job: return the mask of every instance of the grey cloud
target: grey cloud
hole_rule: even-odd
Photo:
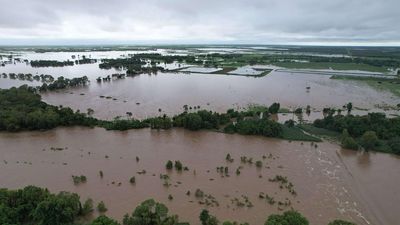
[[[255,43],[266,44],[270,43],[315,42],[339,42],[350,43],[354,42],[373,43],[383,43],[388,42],[400,44],[400,16],[398,12],[400,7],[400,0],[337,0],[333,1],[321,0],[205,0],[198,1],[192,0],[149,0],[143,1],[121,0],[73,0],[67,1],[45,0],[0,0],[0,43],[4,43],[8,40],[28,39],[58,39],[85,40],[97,39],[138,42],[149,40],[156,41],[160,43],[179,40],[186,42],[220,42],[227,41],[241,43]]]

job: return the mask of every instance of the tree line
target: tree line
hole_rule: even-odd
[[[31,60],[30,63],[32,67],[56,67],[73,66],[74,64],[74,62],[69,60],[65,61],[49,60]]]
[[[84,114],[85,113],[75,112],[70,108],[66,107],[49,105],[41,101],[41,96],[37,94],[35,88],[24,85],[18,88],[0,89],[0,130],[7,131],[36,130],[56,128],[55,127],[59,126],[81,125],[86,126],[94,126],[97,124],[97,120]]]
[[[334,131],[341,132],[342,134],[341,142],[343,147],[353,149],[358,149],[361,147],[366,150],[372,150],[400,154],[400,117],[391,118],[387,118],[384,113],[369,113],[366,115],[361,116],[348,114],[349,115],[335,115],[329,114],[322,119],[318,119],[314,121],[313,125],[319,128],[323,128]]]
[[[251,134],[275,137],[279,137],[281,133],[281,124],[269,119],[268,112],[262,112],[264,116],[260,118],[261,112],[257,112],[253,110],[239,112],[232,109],[224,113],[218,113],[205,110],[201,110],[194,112],[184,112],[171,118],[165,115],[141,120],[133,119],[117,119],[110,121],[98,120],[78,111],[75,112],[71,109],[67,107],[49,105],[41,101],[40,95],[36,94],[37,88],[24,85],[18,88],[13,87],[9,89],[0,90],[0,130],[12,131],[50,129],[59,126],[78,125],[103,127],[108,130],[119,130],[138,129],[148,127],[155,129],[169,129],[173,127],[182,127],[191,130],[209,129],[214,130],[218,130],[225,126],[224,130],[228,133]],[[46,89],[38,88],[42,91],[63,88],[69,86],[82,85],[87,82],[87,78],[76,78],[69,80],[60,77],[56,81],[49,85],[46,84]],[[270,107],[271,112],[277,111],[275,104]]]

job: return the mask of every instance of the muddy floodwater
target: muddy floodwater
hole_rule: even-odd
[[[166,204],[172,212],[180,215],[181,220],[199,224],[198,216],[202,208],[207,208],[221,220],[231,219],[252,224],[263,224],[268,215],[292,208],[298,210],[310,219],[311,224],[325,224],[336,218],[351,220],[360,225],[373,224],[380,225],[397,224],[400,219],[396,205],[400,200],[398,172],[400,171],[400,158],[384,154],[361,154],[351,151],[342,150],[338,145],[325,142],[316,146],[309,143],[291,142],[260,137],[233,135],[204,131],[194,132],[178,129],[159,131],[146,129],[123,132],[106,131],[100,128],[71,127],[73,128],[59,128],[43,132],[0,133],[0,179],[2,187],[13,188],[21,188],[27,185],[35,185],[48,188],[52,191],[69,191],[79,193],[83,199],[90,197],[96,202],[104,201],[108,209],[107,215],[120,219],[142,201],[149,198],[153,198]],[[167,160],[179,160],[190,170],[181,172],[165,170]],[[280,183],[268,181],[277,175],[286,176],[297,195],[291,194],[286,187],[280,188]],[[86,183],[74,185],[71,175],[84,175],[88,178]],[[261,192],[274,198],[277,203],[270,205],[267,200],[258,198]],[[202,190],[208,197],[201,199],[194,196],[196,189]],[[253,164],[240,162],[241,155],[253,159]],[[228,167],[228,175],[216,171],[219,166]],[[257,168],[254,163],[258,160],[263,162],[262,168]],[[234,162],[228,162],[225,158],[228,153],[232,156]],[[136,184],[132,184],[128,181],[132,176],[136,176]],[[160,174],[168,174],[169,180],[160,179]],[[243,206],[239,206],[245,199],[249,201]],[[103,179],[99,175],[100,169],[104,174]],[[235,170],[241,167],[239,176]],[[168,200],[168,195],[172,196],[174,200]],[[207,206],[203,202],[213,202]],[[288,205],[278,205],[279,201]]]
[[[366,109],[374,109],[378,105],[395,105],[399,103],[398,98],[389,92],[375,90],[365,84],[357,82],[329,79],[329,76],[325,76],[309,74],[294,74],[279,72],[272,72],[268,76],[258,78],[227,75],[205,74],[186,74],[160,73],[156,75],[143,74],[139,76],[100,84],[93,81],[85,88],[70,89],[66,91],[52,92],[42,94],[43,100],[51,104],[68,106],[85,112],[89,108],[94,109],[94,116],[103,119],[112,119],[117,116],[126,116],[126,112],[132,112],[134,118],[143,118],[165,114],[172,115],[183,112],[183,105],[199,106],[203,109],[224,112],[230,108],[238,109],[253,104],[269,105],[275,102],[279,102],[281,106],[293,109],[309,105],[320,110],[325,107],[331,107],[340,108],[348,102],[352,102],[354,106]],[[311,87],[308,92],[305,87]]]

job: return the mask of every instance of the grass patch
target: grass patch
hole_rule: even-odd
[[[248,112],[252,112],[257,113],[266,112],[268,111],[268,107],[263,105],[253,104],[249,104],[247,110]]]
[[[236,69],[236,67],[223,67],[223,69],[219,71],[214,72],[211,74],[227,74],[232,71]]]
[[[330,77],[332,78],[330,79],[351,80],[363,82],[367,84],[373,88],[380,91],[384,90],[385,91],[389,91],[395,95],[400,97],[400,78],[388,78],[374,77],[368,76],[370,77],[351,76],[335,75]]]
[[[273,65],[290,69],[323,69],[344,70],[356,70],[372,72],[379,72],[383,73],[388,72],[387,68],[374,66],[360,63],[361,64],[353,63],[342,63],[320,62],[310,62],[306,63],[296,62],[275,62],[277,63],[273,63]]]
[[[278,112],[279,113],[291,113],[291,110],[287,108],[280,108]]]
[[[310,124],[302,124],[297,126],[299,127],[299,128],[305,131],[310,134],[322,137],[327,137],[340,138],[341,134],[338,132],[329,130],[322,128],[318,128]]]
[[[303,130],[298,127],[294,126],[295,127],[290,127],[283,125],[285,126],[282,126],[283,131],[282,138],[287,140],[300,141],[320,142],[322,141],[320,138],[316,137],[310,135],[305,133]]]

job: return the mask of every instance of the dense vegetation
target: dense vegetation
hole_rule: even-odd
[[[84,220],[84,216],[91,214],[94,211],[93,206],[93,200],[87,199],[83,204],[80,200],[80,196],[74,193],[64,192],[53,194],[46,189],[33,186],[28,186],[22,189],[16,190],[0,189],[0,224],[5,225],[33,224],[42,225],[69,225],[76,224],[80,221]],[[177,215],[170,215],[166,206],[151,199],[142,202],[131,214],[126,214],[121,223],[104,215],[100,215],[92,221],[86,225],[186,225],[190,223],[180,222]],[[308,220],[302,215],[295,211],[288,211],[281,215],[272,214],[266,220],[265,225],[309,225]],[[202,225],[217,225],[221,224],[217,218],[209,213],[208,210],[202,210],[199,216],[199,219]],[[328,225],[355,225],[352,223],[340,220],[335,220]],[[235,222],[225,221],[221,225],[239,225],[239,223]],[[248,225],[248,222],[241,225]]]
[[[275,112],[279,110],[279,104],[274,103],[269,109],[266,107],[255,107],[245,111],[236,111],[231,109],[224,113],[218,113],[205,110],[199,110],[195,112],[188,112],[187,109],[182,113],[171,118],[166,115],[142,120],[132,119],[117,119],[110,121],[100,120],[90,117],[91,113],[86,114],[74,111],[67,107],[58,107],[49,105],[41,101],[40,95],[36,94],[37,89],[25,85],[18,88],[13,88],[4,90],[0,90],[0,130],[11,131],[50,129],[59,126],[81,125],[86,126],[98,126],[103,127],[108,130],[122,130],[137,129],[149,127],[152,129],[169,129],[173,127],[181,127],[191,130],[197,130],[204,129],[222,131],[229,133],[236,133],[246,135],[260,135],[270,137],[286,138],[290,140],[319,141],[311,136],[304,133],[298,128],[280,124],[274,121],[269,118],[269,112]],[[76,78],[71,80],[60,77],[51,84],[39,88],[40,91],[51,90],[72,86],[85,84],[87,78]]]
[[[400,117],[392,118],[388,118],[382,113],[370,113],[367,115],[363,116],[345,115],[347,116],[339,115],[334,116],[331,114],[322,119],[318,119],[314,122],[314,126],[343,133],[341,139],[343,147],[354,149],[362,147],[366,150],[371,150],[387,152],[398,154],[400,154]]]
[[[97,121],[96,119],[89,117],[82,113],[76,112],[69,108],[65,107],[58,107],[49,105],[41,101],[40,95],[34,93],[34,89],[25,85],[18,88],[13,88],[4,90],[0,89],[0,130],[12,131],[50,129],[59,126],[67,126],[76,125],[91,126],[96,125]]]
[[[63,89],[67,88],[72,87],[86,86],[89,81],[87,76],[80,77],[69,79],[70,78],[65,78],[63,76],[59,77],[57,79],[50,83],[43,83],[41,87],[36,88],[40,91],[50,91],[54,90]]]
[[[30,63],[32,67],[58,67],[69,66],[73,66],[74,64],[74,62],[69,60],[65,61],[47,60],[34,60],[30,62]]]

